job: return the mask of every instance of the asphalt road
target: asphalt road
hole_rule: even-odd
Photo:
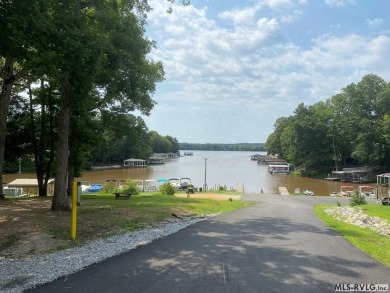
[[[317,219],[313,213],[313,205],[320,203],[341,201],[340,199],[320,197],[284,197],[277,195],[244,195],[244,199],[260,201],[256,205],[199,222],[176,233],[147,245],[91,266],[79,272],[33,289],[27,292],[159,292],[312,292],[335,292],[335,284],[341,283],[346,284],[356,283],[363,284],[390,284],[390,270],[357,249],[344,239]]]

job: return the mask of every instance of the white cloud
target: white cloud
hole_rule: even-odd
[[[373,19],[366,19],[367,23],[370,27],[377,27],[383,24],[384,22],[385,21],[381,18],[375,18]]]
[[[330,34],[316,37],[312,40],[311,47],[304,49],[298,44],[288,43],[282,34],[283,25],[288,25],[282,15],[275,13],[270,15],[251,13],[247,7],[239,10],[221,13],[220,17],[232,23],[227,27],[223,27],[215,21],[208,19],[206,8],[200,9],[192,6],[176,9],[170,16],[165,13],[166,8],[158,2],[154,2],[154,14],[150,19],[152,37],[157,40],[157,48],[150,56],[155,59],[163,61],[166,75],[163,88],[168,90],[158,92],[155,98],[159,104],[152,114],[159,118],[171,116],[175,122],[165,122],[165,126],[185,121],[194,133],[213,122],[213,128],[228,122],[230,115],[243,115],[252,119],[254,124],[257,119],[265,119],[268,126],[268,135],[272,130],[272,125],[276,119],[293,111],[300,102],[311,104],[328,98],[350,83],[359,81],[363,75],[370,73],[376,74],[390,81],[390,63],[386,53],[390,51],[390,38],[386,36],[367,37],[354,33],[338,36]],[[232,136],[243,127],[230,125]],[[176,128],[177,133],[165,133],[175,136],[186,136]],[[274,1],[273,5],[286,3],[291,1]],[[267,137],[262,137],[263,142]]]
[[[224,11],[219,14],[219,17],[222,19],[230,20],[236,25],[238,25],[252,23],[255,21],[256,15],[260,8],[259,4],[256,5],[251,7],[247,7],[242,9],[235,9],[227,11]]]
[[[293,6],[293,2],[289,0],[263,0],[262,3],[267,6],[274,9],[286,7],[290,7]]]
[[[281,15],[281,21],[285,23],[290,23],[292,22],[303,15],[303,12],[299,10],[294,10],[293,12],[286,15]]]
[[[332,8],[337,8],[344,7],[356,4],[355,0],[325,0],[325,4]]]

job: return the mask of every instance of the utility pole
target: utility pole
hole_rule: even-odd
[[[335,144],[334,135],[333,138],[333,150],[334,154],[335,166],[336,170],[334,171],[338,171],[337,159],[336,152]]]
[[[207,190],[207,163],[208,157],[203,157],[203,158],[205,162],[204,178],[204,184],[203,189],[206,190]]]

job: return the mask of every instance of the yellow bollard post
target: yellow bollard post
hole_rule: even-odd
[[[72,206],[71,225],[71,239],[74,240],[75,240],[76,236],[76,228],[77,220],[76,222],[77,216],[77,208],[78,190],[78,182],[74,181],[76,182],[73,182],[72,202]]]

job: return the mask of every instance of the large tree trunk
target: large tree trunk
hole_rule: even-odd
[[[48,99],[49,119],[49,143],[47,144],[50,148],[50,153],[47,164],[46,165],[45,180],[44,184],[45,184],[46,191],[47,193],[47,188],[48,180],[52,177],[51,170],[54,159],[55,144],[54,123],[54,114],[53,99],[51,89],[51,87],[49,87]]]
[[[73,190],[74,174],[74,167],[71,162],[69,162],[68,171],[68,196],[73,196]]]
[[[50,92],[46,93],[45,84],[43,79],[41,79],[41,97],[40,102],[41,110],[39,131],[40,135],[38,140],[37,134],[33,106],[33,100],[31,88],[29,84],[30,108],[30,120],[32,137],[31,138],[33,145],[35,161],[36,176],[37,176],[39,196],[47,196],[47,187],[50,176],[51,167],[54,159],[54,140],[53,109]]]
[[[41,157],[41,153],[39,147],[44,143],[38,140],[36,136],[36,126],[34,114],[33,103],[33,96],[31,88],[31,83],[28,84],[29,102],[30,118],[31,136],[31,140],[33,145],[34,155],[34,160],[37,179],[38,185],[38,192],[39,196],[46,196],[46,193],[44,189],[43,182],[43,175],[42,168],[43,158]],[[45,120],[44,119],[45,111],[45,105],[41,103],[41,121]],[[42,81],[41,86],[42,88]]]
[[[2,86],[0,96],[0,199],[4,198],[3,191],[3,183],[2,179],[3,171],[4,160],[5,150],[6,126],[10,100],[12,88],[15,82],[14,70],[13,65],[14,67],[14,60],[10,57],[6,57],[5,64],[3,69],[2,80]]]
[[[60,106],[59,112],[58,135],[57,157],[57,161],[55,181],[55,186],[53,199],[51,209],[56,211],[63,210],[70,210],[70,205],[69,200],[67,194],[67,174],[68,168],[69,146],[69,138],[70,116],[70,97],[71,91],[69,81],[69,72],[65,72],[63,75]]]
[[[70,133],[69,140],[69,157],[68,176],[68,194],[69,196],[73,196],[73,184],[75,176],[75,160],[77,145],[77,143],[73,134],[74,133]]]

